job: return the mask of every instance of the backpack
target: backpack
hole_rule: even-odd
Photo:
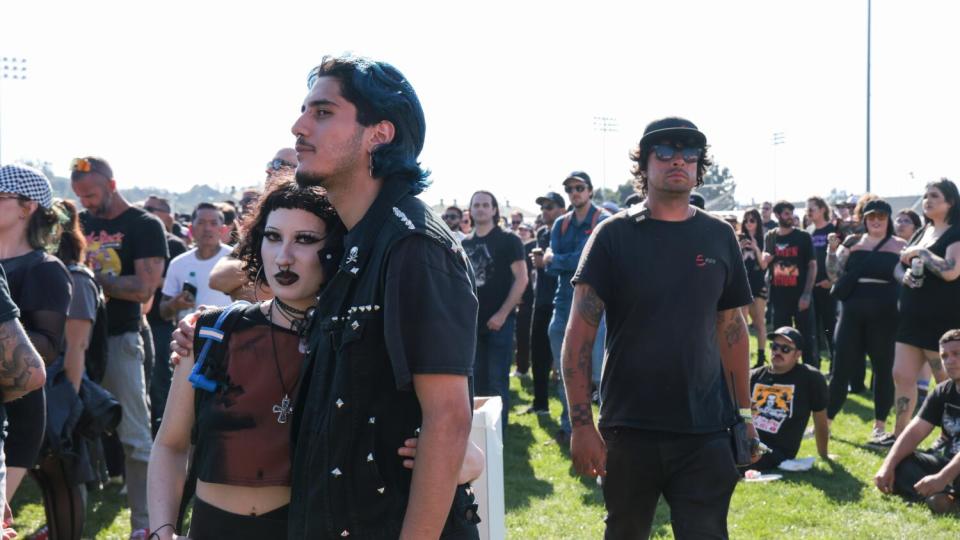
[[[575,216],[575,212],[572,211],[561,218],[561,236],[565,235],[569,227]],[[601,212],[602,211],[598,208],[594,210],[590,228],[587,233],[592,232],[596,227],[598,223]]]
[[[245,301],[237,301],[225,308],[206,311],[197,320],[194,347],[196,352],[199,340],[204,340],[188,379],[194,388],[194,425],[191,431],[192,454],[189,461],[190,465],[183,489],[175,530],[181,531],[187,508],[195,493],[197,477],[196,456],[200,442],[197,431],[197,422],[202,404],[213,397],[224,385],[227,366],[225,359],[227,348],[226,343],[232,329],[250,303]]]
[[[89,268],[78,264],[73,264],[68,266],[70,273],[83,275],[91,280],[97,288],[97,301],[96,314],[85,356],[85,370],[89,379],[98,384],[103,380],[108,354],[108,327],[106,303],[102,288]]]

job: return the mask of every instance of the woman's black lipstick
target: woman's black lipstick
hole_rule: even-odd
[[[299,280],[299,275],[289,270],[285,270],[277,273],[274,276],[275,281],[282,286],[289,286]]]

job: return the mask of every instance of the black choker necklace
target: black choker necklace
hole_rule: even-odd
[[[300,310],[289,305],[285,303],[279,298],[274,298],[278,309],[282,314],[286,315],[290,315],[294,318],[298,318],[300,319],[305,318],[306,314],[306,310]]]

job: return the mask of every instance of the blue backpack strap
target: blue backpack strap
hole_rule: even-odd
[[[205,341],[188,378],[194,388],[210,392],[216,392],[219,383],[208,378],[204,373],[206,360],[214,343],[222,343],[225,336],[224,324],[232,313],[237,313],[251,304],[245,301],[236,301],[222,311],[213,326],[202,326],[197,329],[198,336]]]

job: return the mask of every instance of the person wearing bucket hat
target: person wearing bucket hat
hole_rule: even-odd
[[[56,246],[60,228],[58,215],[54,208],[50,183],[42,172],[31,167],[20,165],[8,165],[0,168],[0,263],[6,275],[13,300],[20,308],[21,320],[34,346],[47,364],[52,364],[58,357],[63,339],[66,317],[71,297],[71,278],[63,263],[47,251],[48,246]],[[6,406],[9,426],[6,442],[7,498],[13,498],[26,472],[36,464],[42,442],[46,411],[44,390],[40,389]]]
[[[828,400],[826,379],[817,369],[799,363],[803,335],[794,328],[785,326],[768,333],[767,337],[770,343],[771,364],[752,369],[750,379],[750,394],[752,398],[753,422],[761,440],[771,451],[748,468],[762,471],[776,468],[782,461],[796,458],[811,414],[814,420],[815,435],[819,456],[828,460],[828,447],[829,433],[826,409]]]
[[[690,193],[701,181],[707,164],[705,135],[689,120],[673,117],[651,122],[633,154],[635,179],[648,199],[601,222],[587,243],[573,278],[573,304],[563,346],[563,374],[572,422],[571,457],[579,474],[604,477],[602,485],[606,511],[607,538],[637,538],[650,536],[657,499],[665,493],[676,537],[727,537],[727,513],[738,476],[731,442],[751,447],[750,456],[740,456],[745,463],[759,460],[759,440],[751,423],[749,387],[749,336],[740,309],[753,301],[736,234],[726,222],[690,204]],[[589,392],[593,347],[603,313],[609,321],[601,389],[599,428],[594,424]],[[730,428],[736,426],[737,440],[732,441]]]

